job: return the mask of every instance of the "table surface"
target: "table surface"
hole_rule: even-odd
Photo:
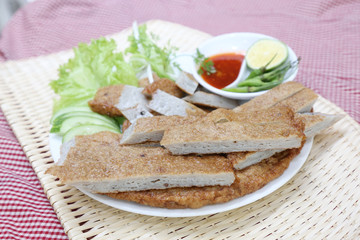
[[[94,1],[76,0],[72,1],[48,0],[37,0],[17,12],[2,32],[0,40],[0,60],[5,61],[16,60],[48,54],[74,47],[80,42],[87,42],[91,39],[118,32],[130,26],[133,21],[143,22],[152,19],[160,19],[177,23],[215,35],[231,32],[256,32],[270,35],[287,43],[302,59],[297,80],[340,107],[359,123],[360,121],[360,30],[360,1],[325,0],[321,1],[287,1],[283,0],[259,1],[240,1],[234,0],[225,2],[204,0],[194,1],[179,0],[169,1],[138,0],[128,1]],[[0,109],[0,239],[68,239],[33,170],[4,116]]]

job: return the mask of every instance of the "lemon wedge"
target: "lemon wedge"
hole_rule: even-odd
[[[253,44],[248,50],[245,57],[248,67],[252,69],[259,69],[265,66],[267,70],[273,69],[279,66],[285,62],[288,56],[288,49],[287,45],[282,42],[278,40],[272,39],[261,39]]]

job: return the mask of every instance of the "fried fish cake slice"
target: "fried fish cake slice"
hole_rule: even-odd
[[[182,125],[174,127],[165,131],[160,144],[170,151],[173,155],[181,155],[194,153],[197,154],[206,154],[223,153],[247,151],[261,151],[271,149],[278,149],[297,148],[301,146],[301,142],[305,137],[303,133],[303,129],[287,122],[272,122],[263,124],[234,122],[226,122],[218,124],[197,122],[190,125]]]
[[[120,143],[123,144],[135,144],[144,142],[149,141],[155,141],[159,142],[161,140],[165,130],[179,125],[190,124],[200,119],[196,116],[189,116],[187,117],[174,115],[171,116],[155,116],[148,118],[141,118],[137,119],[135,123],[130,126],[126,126],[123,137]]]
[[[61,164],[50,167],[46,172],[60,178],[63,183],[80,187],[93,192],[107,192],[136,191],[150,189],[161,189],[175,187],[203,186],[220,185],[231,185],[234,180],[234,173],[231,162],[223,156],[218,155],[198,156],[194,155],[184,156],[175,156],[171,154],[166,150],[160,147],[147,147],[136,145],[129,146],[119,145],[119,141],[121,135],[108,132],[100,132],[95,135],[77,136],[71,141],[64,143],[62,148],[67,150],[61,152],[63,160]]]
[[[305,126],[304,133],[306,138],[310,138],[316,135],[320,132],[334,124],[344,116],[340,114],[334,114],[312,113],[307,113],[301,114],[297,113],[296,116],[295,121],[301,121]],[[251,165],[259,162],[262,160],[271,156],[277,152],[281,151],[283,150],[264,150],[266,151],[248,152],[241,152],[231,153],[227,154],[227,158],[234,162],[234,168],[239,170]]]
[[[171,80],[166,78],[163,78],[156,81],[155,81],[147,86],[146,86],[142,92],[145,96],[150,97],[151,97],[154,92],[158,89],[159,89],[167,93],[176,97],[180,98],[184,96],[184,92],[177,86],[175,82]]]
[[[266,184],[282,175],[284,171],[288,168],[290,161],[299,154],[301,148],[286,150],[247,168],[241,170],[235,171],[235,180],[233,184],[229,186],[215,186],[201,187],[179,188],[174,188],[163,190],[152,190],[133,192],[109,193],[103,194],[116,199],[132,201],[138,203],[155,207],[174,209],[189,208],[199,208],[207,205],[227,202],[258,190],[265,186]]]
[[[211,121],[215,123],[229,122],[233,121],[238,122],[263,123],[279,121],[293,121],[295,114],[292,108],[285,106],[281,106],[275,107],[271,107],[267,109],[262,109],[243,112],[234,112],[236,111],[220,108],[219,108],[207,114],[203,119],[205,121]]]
[[[94,99],[89,101],[88,104],[92,110],[92,111],[96,112],[100,114],[107,115],[113,117],[121,116],[123,115],[120,110],[116,107],[116,103],[117,105],[120,97],[125,86],[126,85],[119,84],[115,85],[103,87],[99,89],[98,90],[94,98]]]
[[[139,79],[138,83],[139,85],[139,87],[144,88],[148,86],[149,84],[150,86],[150,81],[148,77],[144,77],[144,78]],[[152,76],[154,82],[159,80],[160,79],[158,75],[154,72],[153,71]]]
[[[93,111],[103,115],[107,115],[111,117],[115,117],[124,116],[131,122],[135,121],[137,118],[154,116],[149,112],[147,105],[148,101],[142,93],[143,88],[138,88],[134,86],[118,84],[99,88],[93,100],[89,100],[88,104]]]
[[[318,98],[318,95],[312,90],[308,88],[303,89],[292,96],[285,99],[275,104],[274,106],[286,106],[290,107],[296,112],[301,113],[310,112],[314,104]]]
[[[302,85],[303,84],[294,81],[290,81],[279,85],[276,87],[261,95],[256,97],[249,101],[233,109],[235,112],[240,111],[250,111],[256,109],[262,109],[271,107],[280,102],[294,95],[306,87]]]

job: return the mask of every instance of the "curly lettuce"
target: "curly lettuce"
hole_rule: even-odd
[[[59,77],[57,80],[51,81],[50,85],[54,92],[61,97],[55,101],[53,111],[55,112],[65,107],[72,106],[82,106],[87,105],[87,101],[93,98],[98,88],[105,86],[117,84],[124,84],[136,86],[138,85],[138,81],[135,70],[130,64],[126,62],[122,53],[120,52],[116,52],[117,45],[113,39],[109,40],[103,38],[91,41],[91,44],[80,43],[77,48],[74,48],[74,57],[59,68]]]
[[[156,73],[160,78],[166,78],[174,80],[174,73],[175,75],[174,67],[172,63],[172,59],[175,55],[177,48],[172,46],[171,47],[169,43],[162,48],[155,43],[158,39],[157,35],[145,33],[147,29],[146,25],[140,25],[138,29],[139,37],[137,38],[133,35],[129,35],[128,41],[130,42],[130,46],[125,50],[125,54],[131,54],[129,62],[133,67],[137,73],[143,70],[150,64],[152,71]]]

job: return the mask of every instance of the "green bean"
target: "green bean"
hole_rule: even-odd
[[[248,89],[250,87],[236,87],[234,88],[223,88],[222,90],[230,92],[244,93],[248,93],[249,92]]]
[[[248,93],[262,91],[270,89],[282,83],[282,80],[280,80],[278,81],[271,82],[261,85],[263,86],[255,86],[245,87],[247,86],[242,87],[230,88],[226,88],[222,89],[222,90],[230,92],[244,93]]]
[[[260,69],[256,69],[250,72],[249,76],[245,79],[245,80],[253,78],[259,76],[265,72],[265,69],[261,68]]]
[[[237,87],[250,86],[260,86],[264,84],[264,83],[259,77],[256,77],[246,80],[243,81],[238,84]]]
[[[282,83],[282,80],[277,81],[271,82],[270,82],[261,86],[257,87],[249,87],[248,91],[251,92],[255,92],[267,90],[272,88]]]
[[[251,71],[249,75],[245,80],[250,79],[255,77],[260,76],[269,70],[266,69],[267,67],[273,60],[276,56],[277,55],[276,53],[265,66],[258,69],[253,69],[255,70]]]
[[[266,73],[266,68],[257,69],[252,71],[248,77],[243,81],[238,84],[237,87],[224,89],[223,90],[231,92],[236,92],[243,93],[261,91],[270,89],[280,84],[284,79],[285,74],[290,70],[295,68],[299,65],[300,58],[293,62],[289,62],[284,64],[279,67],[267,72]]]

